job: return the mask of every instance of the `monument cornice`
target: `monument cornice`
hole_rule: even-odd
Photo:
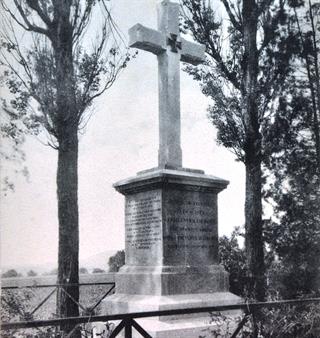
[[[171,188],[195,191],[210,192],[218,193],[225,189],[229,183],[229,181],[210,175],[207,175],[198,171],[193,172],[186,170],[158,169],[153,170],[140,173],[138,175],[119,181],[113,185],[117,191],[125,195],[154,189],[167,188]]]

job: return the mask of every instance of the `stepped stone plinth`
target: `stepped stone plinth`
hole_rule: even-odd
[[[217,203],[218,193],[227,187],[227,181],[197,171],[181,170],[155,169],[141,173],[134,177],[116,183],[114,187],[125,196],[125,239],[126,263],[115,276],[116,294],[108,298],[104,303],[104,313],[109,314],[208,306],[233,304],[242,300],[229,292],[228,274],[219,263],[218,250],[218,226]],[[187,316],[161,317],[157,319],[142,319],[142,325],[150,330],[157,326],[157,331],[152,331],[154,337],[179,337],[190,331],[191,337],[196,331],[200,334],[203,329],[210,327],[210,316],[206,314],[196,314]]]

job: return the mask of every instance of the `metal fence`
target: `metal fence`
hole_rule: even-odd
[[[137,319],[154,317],[171,316],[204,313],[219,313],[223,311],[238,310],[243,310],[243,318],[231,336],[231,338],[237,337],[249,317],[254,315],[258,311],[262,309],[278,308],[284,306],[300,306],[308,304],[320,304],[320,298],[308,298],[310,299],[276,301],[268,302],[263,302],[247,303],[228,305],[178,309],[140,312],[120,314],[110,315],[97,315],[67,318],[62,318],[50,320],[26,321],[20,322],[2,323],[1,330],[47,327],[53,326],[56,327],[67,323],[70,324],[76,328],[83,324],[98,322],[103,322],[109,325],[110,321],[120,321],[117,325],[112,328],[112,333],[110,329],[107,337],[116,338],[123,329],[125,338],[132,338],[133,329],[140,333],[142,337],[149,338],[153,337],[136,321]],[[71,332],[67,337],[71,337],[73,332]]]
[[[47,311],[43,310],[45,306],[49,307],[51,316],[56,317],[54,310],[56,309],[54,295],[61,289],[70,299],[78,305],[80,311],[85,315],[91,315],[95,314],[96,310],[104,299],[110,294],[114,293],[115,287],[115,282],[96,282],[94,283],[64,284],[47,284],[39,285],[17,286],[5,286],[1,288],[2,317],[4,317],[4,305],[9,312],[16,314],[15,318],[18,318],[23,321],[34,321],[36,315],[40,315],[40,318]],[[87,304],[74,300],[70,294],[66,291],[66,287],[75,286],[76,285],[81,289],[93,287],[95,288],[96,297],[93,297],[93,292],[87,297],[81,297],[84,298],[91,298],[91,303]],[[31,303],[27,309],[19,303]],[[49,291],[43,293],[47,288]],[[93,298],[97,298],[93,302],[92,301]],[[7,315],[8,318],[13,316]],[[42,288],[41,292],[38,291]]]

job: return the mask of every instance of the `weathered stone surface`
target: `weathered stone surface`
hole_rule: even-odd
[[[210,306],[241,302],[240,298],[228,292],[229,287],[228,274],[218,263],[218,231],[217,194],[228,186],[228,181],[212,176],[206,175],[200,170],[177,170],[156,168],[142,172],[136,176],[116,183],[114,187],[125,196],[126,263],[115,276],[116,286],[116,294],[107,298],[103,305],[103,313],[121,313],[189,307]],[[142,320],[142,325],[154,337],[192,337],[211,326],[209,315],[195,315],[168,317],[157,319]]]
[[[156,55],[158,55],[166,50],[166,40],[164,35],[157,31],[146,27],[140,24],[136,24],[136,25],[129,29],[129,46],[140,49],[154,53]]]
[[[162,0],[164,1],[160,1],[158,7],[157,6],[158,29],[165,34],[171,33],[174,34],[179,35],[179,4],[166,0]]]
[[[146,192],[140,192],[126,196],[125,207],[125,218],[126,240],[126,252],[127,256],[126,265],[143,265],[156,266],[162,264],[163,249],[162,228],[162,194],[160,189],[157,189]]]
[[[171,187],[163,189],[163,265],[205,266],[213,264],[218,264],[218,250],[217,245],[218,240],[217,217],[217,194],[214,192],[210,192],[182,190],[181,187]]]
[[[126,196],[125,211],[127,265],[145,266],[209,266],[218,264],[218,236],[217,193],[226,187],[229,182],[208,175],[164,169],[159,169],[152,172],[148,172],[115,184],[115,188]]]
[[[210,192],[218,193],[225,189],[229,183],[228,181],[211,175],[205,175],[204,172],[198,170],[194,171],[190,169],[179,170],[155,168],[155,169],[141,172],[136,176],[122,180],[114,184],[114,188],[121,193],[125,195],[129,195],[133,192],[136,193],[142,191],[148,191],[169,186],[183,189],[184,190],[188,190]]]
[[[218,263],[218,259],[217,194],[227,186],[228,182],[224,180],[197,172],[158,169],[142,173],[132,178],[116,183],[115,188],[125,196],[126,264],[116,276],[117,293],[137,295],[167,295],[229,291],[228,275]]]
[[[181,61],[195,65],[195,66],[200,64],[203,63],[203,58],[205,51],[205,47],[206,46],[193,43],[182,38],[181,37],[182,46],[181,57]]]
[[[122,268],[120,272],[116,274],[116,286],[117,292],[132,295],[166,295],[208,293],[221,292],[229,290],[229,281],[227,272],[218,265],[214,265],[206,268],[178,266],[149,267],[131,266],[128,265]]]

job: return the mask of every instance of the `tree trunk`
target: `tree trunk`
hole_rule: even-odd
[[[78,266],[79,240],[78,215],[78,176],[77,172],[78,160],[78,143],[77,128],[73,128],[74,130],[64,132],[65,139],[60,141],[58,156],[57,185],[58,206],[59,228],[59,242],[58,265],[58,284],[79,284]],[[79,315],[78,305],[79,297],[79,286],[67,286],[60,289],[58,293],[58,313],[59,317],[73,317]],[[73,327],[62,327],[64,331],[68,332]]]
[[[248,286],[248,296],[255,299],[255,300],[264,301],[265,297],[265,285],[264,274],[265,270],[264,261],[264,246],[262,236],[262,213],[261,190],[261,161],[247,158],[248,160],[246,164],[246,188],[245,211],[245,227],[246,231],[245,240],[246,254],[249,271]]]
[[[256,36],[257,34],[257,21],[258,15],[255,0],[243,0],[242,16],[243,18],[244,49],[243,99],[244,119],[246,132],[245,149],[246,183],[245,216],[245,228],[246,232],[245,239],[246,254],[249,271],[248,286],[248,296],[260,301],[264,301],[265,295],[264,268],[264,249],[262,235],[262,204],[261,195],[262,186],[261,157],[261,139],[257,97],[258,56]]]
[[[315,141],[317,161],[318,175],[320,172],[320,135],[319,120],[318,116],[320,109],[320,81],[319,70],[318,53],[316,33],[316,30],[312,8],[311,0],[309,0],[309,16],[311,24],[312,34],[312,46],[313,44],[312,52],[314,60],[314,64],[315,80],[317,96],[317,104],[315,107],[313,114],[313,126],[315,137]],[[309,79],[310,83],[312,81],[311,76]]]
[[[79,263],[78,259],[79,253],[79,227],[78,204],[78,131],[79,116],[77,108],[75,80],[74,76],[73,53],[73,29],[69,20],[71,2],[66,2],[59,0],[56,4],[54,11],[55,22],[52,33],[52,42],[57,75],[56,80],[57,95],[56,99],[57,105],[57,113],[54,119],[56,127],[59,146],[58,153],[57,188],[59,228],[58,276],[58,284],[68,284],[59,290],[57,297],[57,310],[59,317],[72,317],[79,316],[79,310],[78,306],[79,298]],[[66,333],[70,332],[74,327],[66,325],[60,328]],[[72,337],[80,337],[79,330],[72,335]]]

